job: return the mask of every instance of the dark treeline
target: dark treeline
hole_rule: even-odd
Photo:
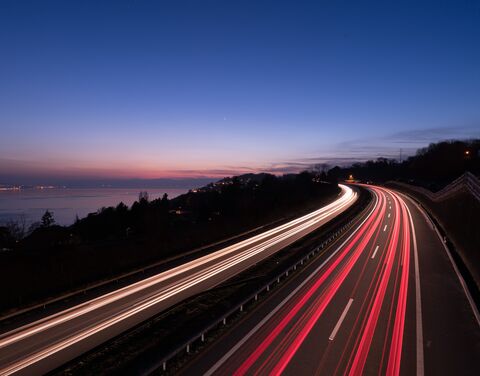
[[[425,148],[419,149],[415,155],[401,162],[392,159],[380,158],[374,161],[354,164],[350,167],[344,168],[336,167],[328,171],[329,176],[333,178],[346,179],[351,175],[355,178],[363,181],[384,182],[390,180],[403,180],[414,184],[423,186],[433,191],[437,191],[468,170],[479,177],[480,173],[480,139],[467,141],[447,141],[431,144]]]
[[[161,198],[150,201],[147,192],[141,192],[138,200],[130,208],[120,202],[116,207],[103,208],[67,227],[55,225],[53,215],[46,212],[41,222],[35,225],[24,238],[12,232],[17,224],[0,228],[0,249],[9,249],[0,253],[0,281],[3,309],[52,295],[144,266],[231,236],[284,217],[292,216],[332,199],[338,194],[339,189],[335,184],[323,183],[315,173],[306,172],[298,174],[279,177],[267,174],[250,174],[222,180],[170,200],[166,194]]]
[[[446,141],[432,144],[425,148],[419,149],[415,155],[402,162],[382,158],[375,161],[369,161],[365,163],[359,163],[347,168],[333,168],[328,171],[329,176],[344,179],[351,175],[354,179],[366,182],[382,183],[389,182],[389,186],[408,193],[418,200],[427,211],[434,216],[453,245],[451,249],[461,267],[465,279],[476,296],[480,296],[478,292],[480,287],[480,236],[478,230],[480,226],[480,220],[478,215],[480,211],[480,203],[472,195],[465,191],[459,192],[454,196],[438,202],[433,201],[428,197],[404,186],[397,185],[396,181],[404,182],[414,185],[421,186],[435,192],[441,189],[463,174],[468,171],[480,177],[480,139],[468,141]]]

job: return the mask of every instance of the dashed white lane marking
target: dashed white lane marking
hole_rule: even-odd
[[[378,197],[375,193],[376,199],[375,205],[366,217],[349,236],[324,262],[307,277],[282,301],[249,332],[215,363],[203,376],[211,376],[251,337],[272,317],[309,281],[332,259],[358,231],[375,210],[378,204]]]
[[[385,232],[387,228],[387,226],[386,224],[383,230]]]
[[[388,217],[389,219],[391,214],[389,212]]]
[[[329,337],[329,341],[333,341],[339,329],[347,314],[350,307],[353,302],[353,298],[350,298],[343,312],[333,330]]]
[[[371,258],[372,259],[374,259],[379,248],[379,245],[377,245]]]

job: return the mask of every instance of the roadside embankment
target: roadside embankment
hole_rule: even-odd
[[[453,252],[457,263],[462,271],[467,282],[474,283],[477,293],[480,288],[480,201],[467,189],[457,189],[451,194],[438,197],[408,184],[396,182],[387,182],[387,186],[408,194],[418,201],[427,211],[440,228],[440,230],[448,243],[449,247]]]
[[[336,185],[313,182],[311,179],[282,181],[275,178],[273,182],[266,179],[264,185],[224,185],[220,191],[211,190],[183,195],[170,202],[154,201],[133,205],[131,209],[108,208],[81,221],[89,230],[83,241],[73,242],[63,242],[59,245],[35,250],[33,235],[24,242],[33,247],[0,253],[0,313],[4,317],[47,304],[47,309],[63,309],[63,300],[68,300],[66,306],[83,301],[170,268],[179,264],[204,255],[313,211],[337,199],[340,191]],[[136,224],[145,231],[127,235],[119,235],[98,239],[90,239],[94,233],[110,233],[109,229],[126,217],[133,217],[123,225]],[[83,230],[75,234],[75,225],[69,228],[53,227],[42,229],[42,235],[49,235],[53,232],[65,233],[68,239],[75,239]],[[180,201],[185,213],[181,215],[169,209],[178,204],[175,200]]]

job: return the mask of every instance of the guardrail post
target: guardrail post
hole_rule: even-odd
[[[280,277],[277,278],[277,283],[280,283]]]
[[[186,347],[186,352],[189,353],[190,353],[190,346],[188,343]]]
[[[266,289],[267,292],[270,291],[269,284],[268,286],[267,284]]]
[[[258,294],[255,294],[255,298],[254,298],[256,302],[258,299]]]
[[[243,305],[240,305],[240,312],[243,312]]]
[[[163,372],[164,371],[166,371],[166,361],[164,361],[162,365]]]
[[[223,321],[223,325],[226,325],[226,318],[224,318]]]
[[[288,271],[286,271],[285,275],[288,277]]]
[[[201,336],[201,341],[204,342],[205,340],[205,336],[203,332]]]

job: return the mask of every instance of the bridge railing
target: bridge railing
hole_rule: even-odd
[[[409,184],[400,182],[396,182],[394,183],[405,187],[424,195],[431,200],[435,202],[443,201],[449,197],[462,191],[466,191],[472,194],[472,195],[476,200],[480,201],[480,180],[476,176],[469,172],[466,172],[441,190],[437,192],[432,192],[427,189]]]

